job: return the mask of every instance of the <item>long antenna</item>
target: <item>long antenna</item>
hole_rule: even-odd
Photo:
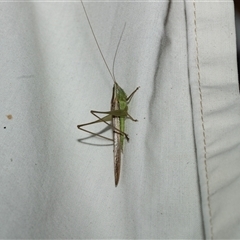
[[[114,82],[116,83],[116,81],[113,74],[112,74],[108,65],[103,54],[101,50],[98,42],[93,29],[91,24],[87,13],[84,5],[82,0],[81,1],[86,17],[88,22],[93,35],[99,51],[104,62]]]
[[[122,38],[126,25],[126,23],[125,23],[122,31],[121,34],[120,38],[118,42],[114,57],[112,69],[113,77],[115,82],[116,82],[115,73],[114,72],[115,62],[117,54],[120,44]]]

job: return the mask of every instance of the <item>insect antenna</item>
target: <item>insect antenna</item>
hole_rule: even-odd
[[[107,68],[109,73],[110,73],[111,77],[112,78],[114,82],[116,82],[114,77],[110,70],[109,66],[108,65],[102,52],[96,37],[92,26],[90,22],[90,20],[87,13],[84,5],[82,0],[81,1],[84,11],[85,14],[89,25],[94,38],[99,51],[104,62]]]
[[[120,38],[118,42],[114,57],[112,69],[113,76],[115,83],[116,81],[115,75],[114,71],[116,58],[118,51],[122,38],[126,25],[126,23],[125,23],[122,31],[121,34]]]
[[[109,67],[103,54],[101,50],[100,46],[98,42],[92,26],[89,18],[84,5],[82,0],[81,1],[84,11],[85,14],[89,25],[95,41],[102,58],[107,68],[110,75],[114,82],[115,83],[116,83],[115,72],[114,74],[115,64],[116,58],[118,51],[122,38],[126,25],[126,22],[124,25],[123,29],[121,33],[120,38],[118,42],[114,57],[112,69],[112,72],[111,72]]]

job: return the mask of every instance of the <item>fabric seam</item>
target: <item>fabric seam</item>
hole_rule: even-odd
[[[213,230],[212,217],[212,213],[210,199],[209,177],[208,171],[207,158],[207,153],[206,136],[205,125],[204,121],[203,108],[203,99],[201,85],[200,62],[199,64],[199,49],[197,31],[197,26],[196,7],[196,3],[197,2],[193,1],[194,15],[194,27],[196,50],[196,60],[197,70],[198,86],[200,102],[202,129],[203,138],[204,150],[204,157],[205,173],[207,189],[207,201],[209,217],[210,229],[211,235],[211,239],[213,239]]]

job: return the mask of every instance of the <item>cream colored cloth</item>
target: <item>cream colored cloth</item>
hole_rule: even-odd
[[[125,22],[126,27],[116,60],[115,74],[119,84],[129,95],[137,86],[141,86],[129,105],[129,112],[138,122],[126,121],[126,130],[131,140],[125,144],[121,176],[118,188],[114,187],[112,144],[95,136],[78,142],[90,135],[77,129],[77,124],[95,120],[89,110],[109,111],[113,83],[96,46],[80,2],[23,2],[1,3],[0,27],[1,70],[0,95],[1,129],[0,140],[1,144],[0,217],[0,238],[44,238],[139,239],[145,238],[172,239],[227,239],[240,238],[240,213],[239,209],[240,195],[240,104],[237,77],[234,16],[233,1],[174,1],[84,2],[105,59],[111,68],[118,40]],[[99,132],[107,126],[101,123],[88,127],[92,131]],[[111,137],[111,130],[104,133]]]

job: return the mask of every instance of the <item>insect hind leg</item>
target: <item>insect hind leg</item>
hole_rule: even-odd
[[[115,130],[113,131],[123,136],[125,136],[126,140],[129,141],[129,138],[127,134],[119,129],[118,129],[112,125],[110,124],[105,120],[103,119],[105,118],[100,118],[96,113],[104,114],[108,114],[107,118],[108,116],[112,116],[113,117],[112,111],[104,112],[96,111],[92,110],[91,113],[101,121],[105,123],[109,126]]]

